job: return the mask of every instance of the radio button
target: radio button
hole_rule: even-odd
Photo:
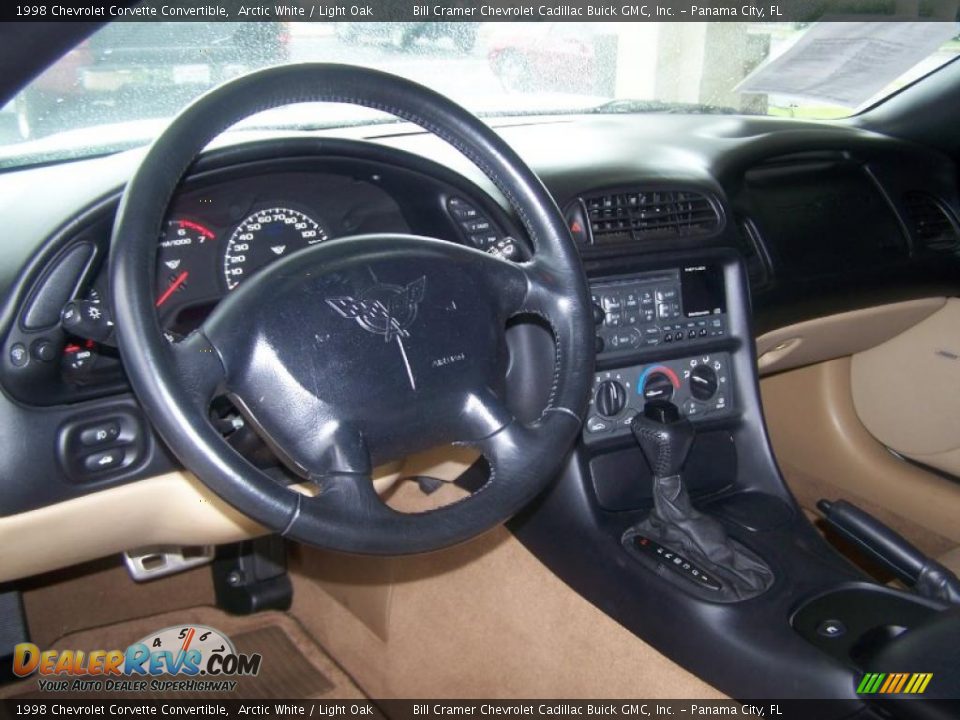
[[[604,295],[602,298],[602,306],[608,313],[612,311],[619,311],[621,308],[621,301],[619,297],[615,295]]]
[[[604,322],[605,314],[603,310],[595,300],[592,307],[594,321],[596,325],[600,325]]]

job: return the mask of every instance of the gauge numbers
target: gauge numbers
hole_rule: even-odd
[[[211,627],[203,625],[185,625],[168,627],[144,637],[138,642],[145,645],[153,651],[158,650],[166,650],[183,653],[193,649],[205,656],[211,653],[236,653],[235,648],[231,640],[219,631]]]
[[[192,280],[201,279],[201,287],[205,267],[209,267],[207,259],[215,246],[215,233],[209,227],[189,219],[180,218],[169,221],[159,244],[156,281],[157,293],[155,305],[159,308],[165,305],[177,293],[179,300],[190,294],[189,289]],[[170,306],[178,304],[170,302]]]
[[[325,241],[329,237],[319,223],[302,212],[287,208],[270,208],[257,211],[242,222],[231,235],[224,256],[224,278],[228,290],[233,290],[245,279],[268,264],[303,248]]]

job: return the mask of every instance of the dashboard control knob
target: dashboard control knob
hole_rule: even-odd
[[[69,333],[78,337],[112,345],[111,337],[114,331],[114,324],[109,314],[101,303],[88,300],[78,300],[70,300],[63,308],[61,312],[61,326]]]
[[[15,367],[23,367],[29,360],[28,352],[24,344],[18,342],[11,346],[9,353],[11,364]]]
[[[57,358],[58,353],[58,349],[53,342],[45,338],[40,338],[32,343],[30,352],[34,359],[45,362],[50,362]]]
[[[660,400],[669,401],[673,396],[674,390],[674,386],[670,378],[665,374],[661,372],[652,372],[646,379],[643,386],[643,396],[646,401]]]
[[[703,401],[711,399],[717,391],[718,387],[718,378],[714,369],[706,365],[698,365],[691,370],[689,381],[691,394],[695,399]]]
[[[620,413],[626,405],[627,397],[625,388],[621,383],[615,380],[605,380],[598,385],[595,400],[597,411],[601,414],[607,417],[612,417]]]

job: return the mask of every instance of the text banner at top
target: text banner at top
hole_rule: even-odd
[[[887,17],[891,21],[957,21],[960,0],[925,0],[906,4],[908,15],[903,3],[868,0],[783,0],[779,2],[731,0],[633,2],[523,0],[351,0],[288,0],[269,3],[238,0],[149,0],[137,3],[120,0],[35,0],[3,4],[0,8],[0,21],[171,21],[396,22],[564,22],[701,22],[705,21],[766,22],[811,22],[833,15],[855,19],[858,14],[870,14],[872,22]]]

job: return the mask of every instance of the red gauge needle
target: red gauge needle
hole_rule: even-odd
[[[161,295],[157,300],[155,304],[156,307],[160,307],[187,279],[190,272],[185,270],[176,277],[165,291]]]

